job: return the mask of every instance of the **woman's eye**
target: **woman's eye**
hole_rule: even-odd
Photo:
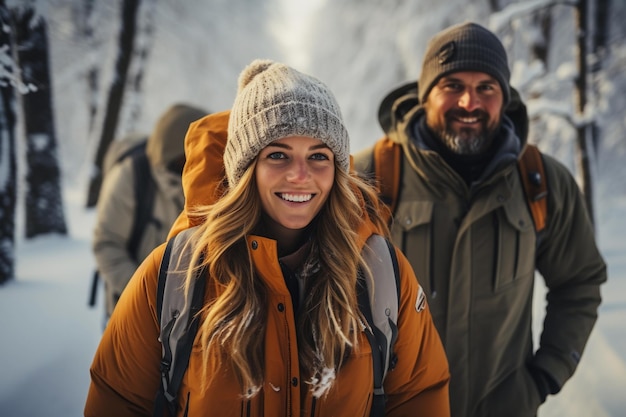
[[[267,155],[268,160],[269,159],[282,159],[286,158],[285,154],[282,152],[273,152]]]
[[[312,157],[309,158],[316,160],[328,160],[330,159],[329,156],[323,153],[316,153],[310,156]]]

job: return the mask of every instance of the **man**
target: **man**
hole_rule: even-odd
[[[495,416],[533,416],[549,394],[556,394],[575,371],[596,318],[600,301],[600,286],[606,279],[606,267],[594,240],[594,233],[580,191],[568,170],[553,158],[543,155],[549,192],[547,228],[538,235],[535,230],[516,163],[525,146],[528,121],[525,108],[509,84],[510,72],[504,47],[495,35],[480,25],[466,23],[451,27],[434,36],[428,45],[419,80],[392,92],[382,103],[379,118],[387,137],[402,146],[402,166],[399,195],[392,225],[392,237],[410,261],[427,294],[434,321],[446,349],[451,371],[450,397],[452,417]],[[534,350],[532,336],[532,301],[535,269],[542,274],[548,289],[546,316],[538,349]],[[364,174],[373,172],[373,151],[370,147],[355,156],[355,168]]]
[[[105,323],[111,314],[123,290],[137,267],[154,248],[166,240],[169,229],[183,208],[184,200],[181,178],[183,166],[185,162],[184,141],[190,123],[208,114],[203,110],[183,103],[172,105],[161,115],[147,141],[145,151],[150,171],[147,175],[136,178],[132,157],[126,158],[117,163],[108,160],[107,165],[112,165],[106,172],[97,205],[97,215],[92,246],[99,273],[105,282]],[[142,204],[150,209],[135,248],[130,247],[136,208],[140,205],[136,200],[135,186],[147,188],[152,186],[155,191],[140,193],[145,198],[150,198],[149,204]]]

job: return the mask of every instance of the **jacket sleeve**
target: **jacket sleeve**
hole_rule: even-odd
[[[160,384],[160,373],[161,345],[159,341],[159,325],[156,315],[156,286],[157,276],[165,245],[161,245],[152,252],[136,271],[123,294],[108,323],[96,352],[90,369],[91,381],[84,411],[86,417],[108,416],[129,417],[152,415],[153,402]]]
[[[596,245],[593,228],[581,193],[573,177],[563,165],[551,157],[544,155],[549,194],[548,207],[548,230],[539,243],[536,266],[544,279],[548,290],[546,313],[539,346],[531,365],[545,372],[551,381],[550,393],[556,393],[574,373],[596,320],[599,305],[601,301],[600,286],[607,278],[606,265]]]
[[[398,320],[398,337],[394,348],[397,356],[397,365],[387,375],[384,385],[388,398],[386,409],[389,417],[446,417],[450,416],[448,388],[449,384],[449,371],[446,355],[438,333],[434,325],[425,296],[408,261],[400,250],[396,249],[401,277],[401,296]]]
[[[92,246],[97,265],[101,275],[111,290],[117,294],[121,294],[138,265],[131,257],[127,250],[127,245],[130,235],[134,219],[135,206],[134,195],[134,184],[132,162],[129,158],[119,164],[112,167],[105,177],[97,207],[97,215]]]

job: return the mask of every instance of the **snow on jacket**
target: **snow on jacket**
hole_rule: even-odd
[[[523,104],[512,114],[515,124],[508,117],[504,119],[499,151],[478,182],[470,186],[438,155],[413,134],[414,123],[425,114],[419,105],[407,108],[406,103],[417,103],[411,92],[413,85],[385,100],[378,115],[388,137],[401,144],[404,150],[400,196],[392,227],[392,239],[407,256],[427,295],[434,321],[446,349],[451,374],[450,393],[452,417],[510,416],[535,416],[540,400],[536,385],[528,371],[527,364],[549,373],[560,388],[573,375],[597,316],[597,310],[601,301],[600,286],[607,278],[605,264],[595,244],[594,233],[578,186],[566,167],[548,155],[543,155],[548,185],[548,228],[537,246],[533,220],[529,212],[516,163],[525,142],[528,122]],[[542,275],[548,289],[548,309],[538,350],[534,352],[532,336],[532,306],[535,269]],[[361,172],[372,172],[372,147],[355,154],[355,168]]]
[[[131,158],[127,158],[111,167],[105,175],[97,207],[97,216],[92,247],[98,269],[105,283],[105,298],[107,317],[111,314],[120,295],[141,261],[157,246],[165,241],[171,226],[183,208],[184,200],[180,175],[168,169],[168,165],[184,156],[184,139],[189,124],[205,115],[205,111],[181,104],[171,107],[160,117],[152,133],[148,138],[146,153],[156,186],[152,213],[140,240],[137,252],[137,262],[127,250],[127,244],[132,232],[136,205],[134,172]]]
[[[247,236],[248,249],[255,268],[268,289],[267,322],[265,337],[265,383],[258,395],[249,400],[242,398],[240,383],[226,360],[222,371],[205,393],[201,392],[202,362],[200,348],[195,346],[178,397],[181,409],[178,416],[322,416],[353,417],[369,415],[373,392],[373,366],[370,346],[364,333],[360,335],[358,349],[354,349],[336,377],[336,383],[327,396],[314,400],[300,374],[295,320],[290,297],[278,262],[276,242],[261,236]],[[159,324],[155,310],[157,276],[164,248],[161,244],[141,265],[125,290],[105,331],[91,368],[92,381],[85,408],[85,416],[150,416],[160,378],[161,345],[158,340]],[[388,395],[387,417],[407,416],[450,416],[447,405],[449,376],[445,353],[427,307],[418,312],[416,308],[419,286],[407,259],[396,249],[400,265],[401,298],[399,310],[399,331],[395,349],[398,359],[396,368],[388,373],[384,386]],[[212,174],[207,174],[207,170],[220,171],[216,166],[221,159],[220,145],[208,145],[207,137],[217,132],[224,136],[228,111],[203,118],[191,126],[186,144],[188,157],[183,177],[188,204],[209,201],[219,182],[211,182]],[[198,221],[183,214],[173,229],[172,235]],[[364,221],[358,232],[363,243],[375,231],[370,221]],[[207,276],[206,302],[216,295],[218,290],[212,277]]]

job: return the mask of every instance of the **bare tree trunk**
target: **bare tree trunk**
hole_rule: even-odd
[[[88,128],[90,134],[95,126],[95,121],[98,107],[99,83],[99,66],[92,57],[89,67],[86,72],[85,77],[87,86],[88,120]],[[77,19],[80,33],[82,37],[92,48],[96,47],[95,35],[94,35],[93,14],[95,0],[84,0],[77,7]]]
[[[87,199],[87,207],[94,207],[96,204],[103,177],[102,168],[106,151],[113,140],[116,132],[127,76],[128,70],[131,60],[136,29],[136,18],[140,0],[123,0],[121,17],[122,21],[119,39],[119,47],[113,82],[110,88],[104,120],[102,132],[95,157],[94,167],[90,181]]]
[[[545,68],[548,68],[548,52],[550,49],[551,37],[552,15],[549,9],[542,9],[532,16],[533,24],[538,27],[542,35],[539,42],[536,42],[531,46],[533,55],[542,62]]]
[[[52,104],[52,93],[49,66],[47,30],[45,19],[36,14],[34,8],[17,7],[12,13],[14,21],[17,59],[21,71],[22,83],[31,86],[30,91],[23,95],[22,102],[26,143],[27,180],[25,211],[26,237],[30,238],[38,235],[52,233],[66,234],[67,230],[64,215],[61,187],[61,175],[58,161]]]
[[[156,7],[156,0],[143,1],[137,15],[137,31],[135,39],[133,57],[132,62],[129,69],[127,87],[125,93],[121,120],[118,130],[119,134],[124,135],[128,133],[137,131],[136,124],[141,115],[143,94],[143,81],[145,72],[153,41],[154,25],[154,15]]]
[[[15,90],[12,80],[0,77],[0,219],[0,239],[3,243],[0,247],[0,284],[14,278],[15,252],[15,217],[17,197],[16,192],[16,160],[15,143],[16,139],[15,128],[16,121],[15,108]],[[0,21],[3,25],[0,29],[0,57],[5,64],[12,61],[13,47],[9,29],[10,13],[6,7],[4,0],[0,0]]]
[[[608,36],[610,25],[609,26],[610,10],[610,0],[597,0],[595,3],[595,8],[594,19],[595,23],[593,29],[593,44],[592,48],[594,53],[598,53],[600,51],[604,51],[607,47]]]
[[[587,65],[588,45],[587,47],[588,33],[588,0],[579,0],[576,10],[577,22],[577,47],[578,53],[577,62],[579,71],[576,81],[576,110],[581,118],[584,117],[587,104],[587,78],[588,72]],[[589,215],[593,224],[594,223],[593,191],[591,173],[591,166],[588,146],[589,146],[588,136],[592,129],[590,129],[590,124],[585,121],[577,126],[577,130],[578,172],[580,173],[581,187],[583,191]]]
[[[593,57],[592,64],[590,68],[591,74],[592,84],[595,97],[602,93],[598,92],[599,86],[597,82],[598,76],[603,68],[603,63],[607,57],[608,40],[610,11],[610,0],[596,0],[589,4],[594,6],[592,12],[591,43],[591,53]],[[597,154],[599,146],[599,142],[602,135],[602,129],[594,119],[592,127],[592,136],[594,151]]]

